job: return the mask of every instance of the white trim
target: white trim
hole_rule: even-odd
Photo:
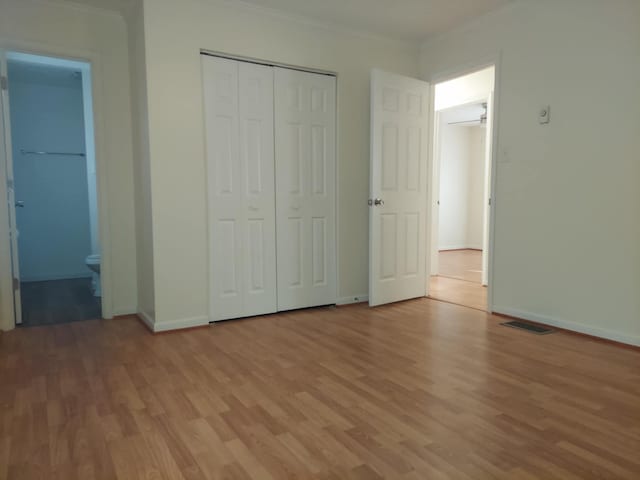
[[[338,73],[335,73],[335,90],[335,145],[335,169],[334,176],[335,188],[334,217],[335,239],[334,237],[335,247],[335,301],[337,306],[339,301],[340,289],[340,267],[341,263],[340,246],[340,223],[339,219],[341,211],[340,206],[340,148],[339,148],[341,136],[340,121],[340,113],[339,90],[340,86]]]
[[[80,272],[68,274],[42,274],[30,275],[26,276],[22,275],[20,277],[20,283],[37,282],[50,281],[65,280],[87,278],[92,278],[92,272],[87,269],[85,272]]]
[[[499,139],[500,121],[500,110],[502,91],[501,85],[502,71],[502,50],[495,56],[494,69],[494,87],[492,117],[492,135],[491,154],[490,187],[489,198],[491,202],[489,210],[489,234],[488,249],[487,253],[488,257],[487,265],[488,271],[487,296],[487,312],[492,313],[494,305],[494,273],[495,269],[494,260],[495,236],[497,212],[497,200],[496,196],[498,171]]]
[[[96,169],[98,206],[99,240],[101,248],[102,313],[103,317],[107,319],[113,318],[113,312],[114,308],[112,295],[113,289],[112,266],[112,248],[110,232],[110,221],[108,205],[108,193],[107,174],[109,161],[108,150],[105,140],[106,126],[103,120],[103,113],[106,108],[102,84],[103,78],[102,71],[101,54],[94,51],[63,47],[46,43],[16,40],[0,36],[0,49],[7,52],[31,54],[39,56],[48,56],[63,60],[77,61],[88,63],[91,69],[94,119],[94,134],[96,158]],[[0,225],[0,233],[6,229],[7,225]],[[5,271],[0,274],[5,275]]]
[[[11,164],[10,159],[12,154],[9,115],[8,95],[3,89],[0,93],[0,134],[0,245],[0,330],[10,330],[14,328],[16,323],[16,318],[21,316],[16,310],[16,295],[19,291],[15,292],[13,288],[13,274],[15,260],[19,257],[14,253],[13,244],[14,240],[11,234],[11,227],[16,209],[11,207],[8,181]],[[6,52],[0,48],[0,75],[6,75]]]
[[[517,318],[560,328],[592,336],[635,346],[640,346],[640,336],[636,335],[629,335],[614,331],[594,326],[585,325],[564,319],[557,318],[525,311],[509,307],[498,306],[494,306],[493,313],[497,313]]]
[[[427,204],[428,212],[427,231],[427,242],[426,270],[428,278],[439,274],[439,258],[436,254],[439,248],[439,231],[440,211],[438,202],[440,195],[440,164],[435,160],[439,160],[441,147],[440,118],[442,114],[435,110],[435,84],[430,84],[430,97],[428,133],[429,140],[427,166],[428,176],[427,183],[428,195]],[[430,296],[430,281],[426,281],[425,296]]]
[[[219,51],[205,49],[201,49],[199,54],[205,56],[253,64],[263,65],[262,66],[283,68],[296,71],[335,77],[337,78],[338,73],[334,71],[319,69],[314,68],[266,60],[253,57],[242,56]]]
[[[193,317],[173,320],[162,322],[155,321],[152,328],[154,332],[163,332],[182,329],[209,325],[210,321],[208,316],[202,316],[198,317]]]
[[[141,310],[136,313],[139,319],[148,327],[151,332],[155,331],[154,327],[155,323],[154,319],[147,313]]]
[[[345,305],[361,303],[367,303],[368,301],[368,295],[366,294],[363,294],[359,295],[342,297],[338,298],[336,305]]]

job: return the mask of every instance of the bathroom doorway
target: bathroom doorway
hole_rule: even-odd
[[[16,234],[12,240],[12,256],[15,296],[16,324],[20,326],[38,326],[102,318],[100,268],[100,252],[91,70],[90,63],[36,55],[8,52],[6,60],[6,86],[10,95],[8,108],[10,129],[11,161],[7,168],[13,174],[12,191],[15,214],[13,221]]]

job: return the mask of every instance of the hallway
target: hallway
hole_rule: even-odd
[[[430,297],[439,300],[481,310],[487,311],[487,289],[481,284],[482,278],[482,251],[466,249],[460,250],[440,251],[439,256],[439,275],[430,277]]]

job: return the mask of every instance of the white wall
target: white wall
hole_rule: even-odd
[[[24,207],[16,209],[19,251],[20,275],[22,281],[54,280],[67,278],[90,277],[91,273],[85,264],[85,257],[91,253],[91,244],[86,157],[22,155],[21,150],[64,152],[85,152],[82,79],[72,77],[73,71],[38,67],[35,71],[23,63],[9,62],[9,71],[15,190],[16,199],[24,202]]]
[[[440,180],[439,197],[440,203],[438,236],[439,234],[438,250],[464,249],[482,249],[484,180],[484,129],[478,126],[470,127],[448,125],[445,119],[440,129]]]
[[[486,138],[487,128],[479,126],[473,127],[466,127],[469,131],[469,165],[468,208],[466,242],[468,248],[479,249],[483,249],[484,204],[485,192]]]
[[[640,186],[640,135],[640,3],[634,0],[523,0],[425,44],[422,53],[423,77],[428,78],[501,53],[498,88],[499,116],[494,208],[495,222],[492,299],[495,310],[640,345]],[[543,127],[537,123],[538,108],[551,104],[551,123]]]
[[[148,108],[145,45],[145,33],[143,16],[144,12],[142,2],[135,2],[127,12],[128,41],[130,68],[130,79],[132,94],[132,122],[134,142],[134,157],[135,207],[136,229],[138,313],[146,322],[153,324],[155,316],[155,296],[154,261],[151,186],[151,170],[149,151]]]
[[[0,0],[0,48],[31,51],[37,53],[75,57],[81,59],[91,56],[95,61],[93,67],[96,108],[96,136],[98,156],[98,166],[102,189],[99,201],[108,200],[108,221],[101,223],[100,228],[109,228],[111,241],[110,251],[101,253],[111,259],[112,309],[114,314],[132,313],[136,311],[136,257],[133,194],[133,179],[127,37],[125,24],[121,16],[81,7],[33,0]],[[13,321],[4,317],[2,328],[11,328]],[[3,304],[11,300],[3,296],[0,300]]]
[[[355,34],[282,17],[250,7],[235,6],[227,2],[191,0],[147,0],[144,4],[144,16],[150,145],[156,321],[164,327],[204,323],[208,318],[208,295],[206,197],[202,86],[199,50],[204,49],[333,71],[338,73],[338,242],[339,298],[366,295],[368,280],[368,218],[367,203],[369,184],[369,77],[372,66],[403,74],[417,76],[418,51],[408,45]]]
[[[470,145],[469,130],[463,127],[449,125],[444,121],[441,126],[440,151],[440,190],[439,199],[440,203],[439,216],[439,239],[438,246],[439,250],[445,250],[467,248],[467,229],[468,207]]]

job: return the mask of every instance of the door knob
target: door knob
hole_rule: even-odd
[[[383,206],[385,201],[379,198],[375,198],[377,199],[369,199],[368,201],[368,205],[371,206]]]
[[[24,208],[25,204],[24,206],[24,201],[16,201],[15,203],[15,207],[20,208]]]

